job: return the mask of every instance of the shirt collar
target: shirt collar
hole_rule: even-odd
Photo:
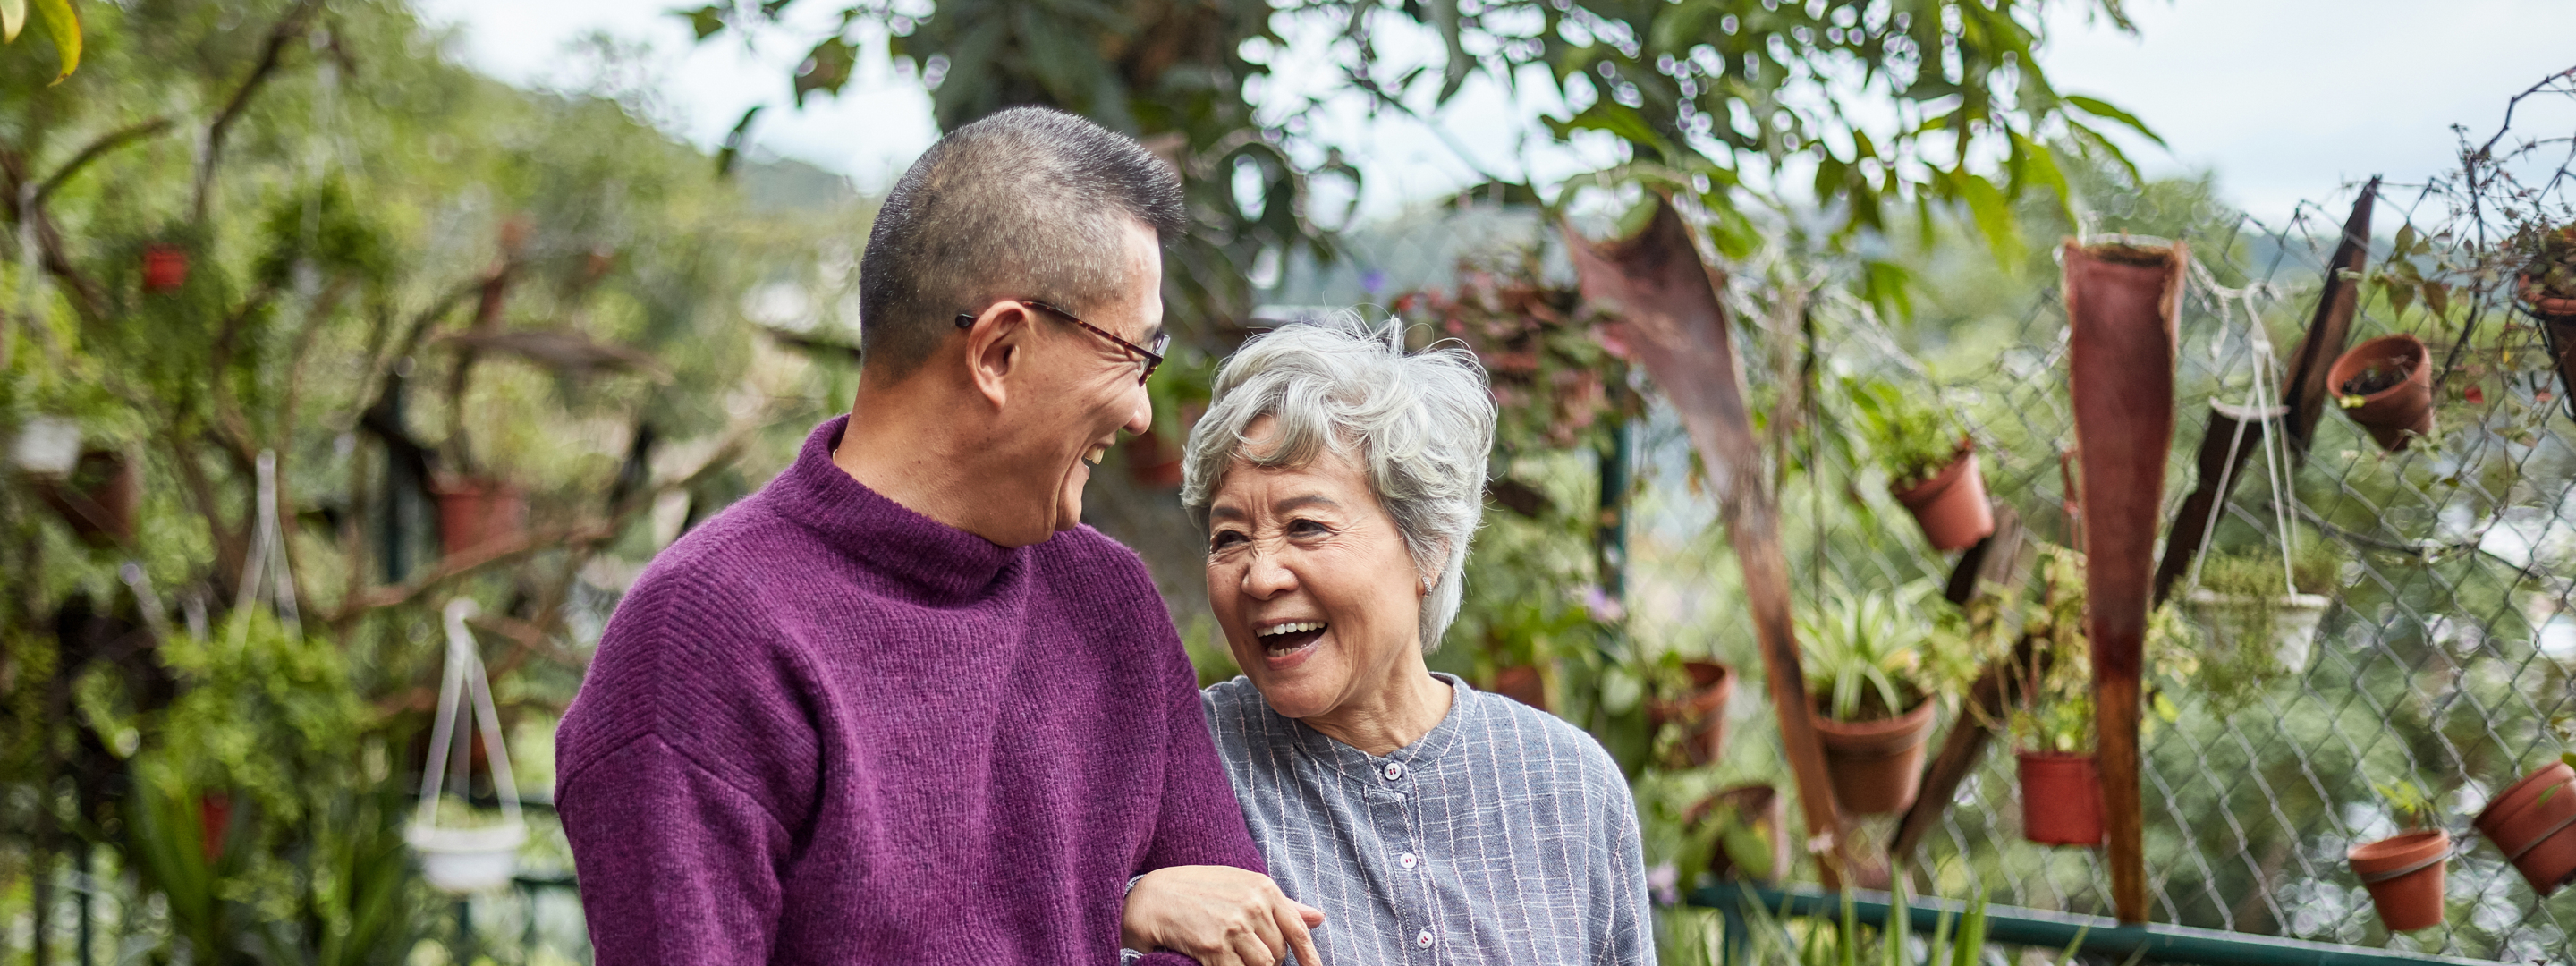
[[[1431,672],[1434,678],[1454,688],[1449,710],[1439,723],[1420,738],[1383,756],[1372,755],[1332,738],[1299,720],[1287,719],[1299,749],[1323,767],[1355,782],[1363,782],[1374,788],[1409,777],[1412,772],[1435,765],[1443,756],[1460,745],[1460,736],[1480,712],[1475,691],[1461,678],[1445,672]],[[1389,764],[1400,766],[1397,779],[1385,778]]]

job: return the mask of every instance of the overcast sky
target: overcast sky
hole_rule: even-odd
[[[2397,182],[2420,181],[2455,164],[2454,124],[2466,124],[2482,141],[2500,120],[2506,99],[2551,73],[2576,66],[2576,4],[2547,0],[2130,0],[2140,33],[2127,36],[2072,15],[2055,19],[2043,61],[2061,91],[2097,95],[2131,110],[2165,136],[2171,151],[2140,143],[2131,154],[2150,172],[2214,170],[2228,199],[2266,217],[2378,172]],[[751,50],[736,40],[693,44],[685,24],[655,0],[419,0],[427,18],[459,29],[458,54],[467,64],[515,84],[564,86],[585,81],[573,43],[596,30],[646,50],[640,65],[672,128],[703,144],[714,145],[752,103],[785,104],[788,70],[804,49],[782,42]],[[1324,121],[1335,141],[1354,146],[1369,179],[1362,210],[1381,215],[1478,180],[1474,168],[1550,180],[1599,160],[1546,146],[1543,132],[1490,120],[1540,109],[1482,85],[1449,105],[1441,134],[1401,118],[1370,120],[1354,109],[1331,112]],[[756,147],[852,176],[863,189],[879,188],[935,137],[926,96],[915,81],[887,70],[881,54],[864,61],[859,78],[838,98],[813,100],[800,112],[771,109],[756,128]],[[1330,79],[1313,65],[1276,57],[1277,88],[1310,90]],[[2576,117],[2542,120],[2576,134]],[[805,0],[809,16],[824,12],[825,0]]]

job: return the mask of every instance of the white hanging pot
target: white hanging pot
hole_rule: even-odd
[[[2305,671],[2321,621],[2332,600],[2324,595],[2291,592],[2274,599],[2271,648],[2282,669],[2295,674]],[[2250,599],[2234,595],[2223,595],[2204,588],[2192,590],[2186,599],[2210,635],[2213,649],[2235,649],[2249,644],[2234,639],[2254,606]]]
[[[448,641],[446,667],[418,809],[404,834],[405,842],[420,856],[425,879],[435,888],[460,895],[509,885],[516,872],[519,850],[527,838],[527,830],[486,675],[465,622],[478,610],[470,599],[453,599],[444,610]],[[483,741],[503,813],[501,824],[475,827],[439,827],[436,804],[444,787],[451,743],[460,714],[471,715],[475,732]],[[460,766],[457,784],[463,788],[470,778]]]

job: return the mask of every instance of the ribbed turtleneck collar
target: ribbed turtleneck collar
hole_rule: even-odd
[[[770,488],[778,512],[809,528],[871,571],[908,590],[923,604],[946,605],[973,599],[998,579],[1026,548],[1005,548],[975,534],[935,521],[865,486],[834,463],[833,454],[849,419],[845,414],[822,423],[808,437],[795,461]]]

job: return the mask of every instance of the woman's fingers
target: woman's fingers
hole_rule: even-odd
[[[1286,938],[1299,966],[1325,966],[1312,940],[1309,929],[1322,923],[1324,916],[1321,911],[1282,897],[1276,911],[1277,923]]]
[[[1230,953],[1247,966],[1276,966],[1280,960],[1280,955],[1264,943],[1262,937],[1250,932],[1232,933],[1233,947]]]

